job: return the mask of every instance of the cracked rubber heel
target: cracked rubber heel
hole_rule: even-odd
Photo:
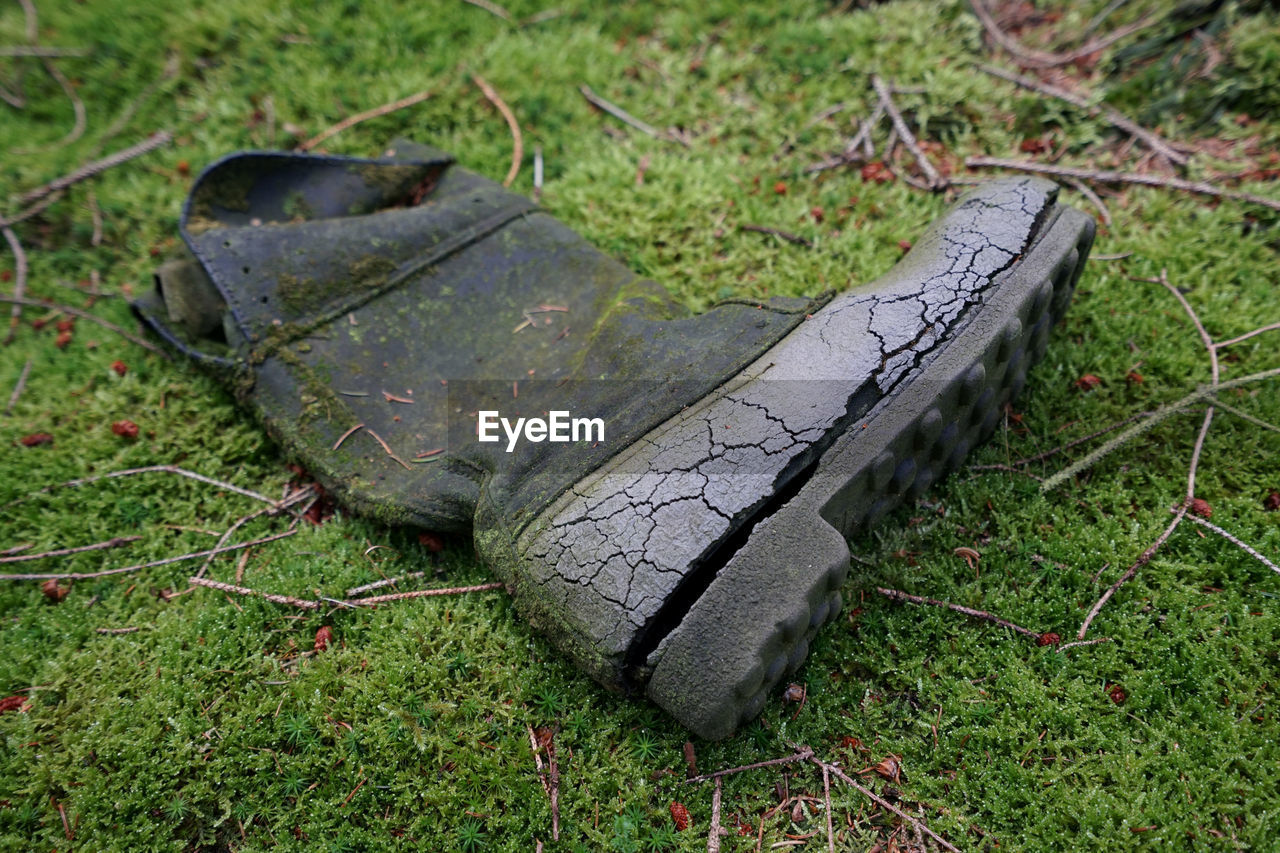
[[[1024,384],[1028,367],[1043,355],[1052,323],[1064,312],[1093,238],[1093,220],[1056,202],[1056,186],[1034,178],[992,182],[967,195],[923,236],[909,255],[883,278],[838,296],[717,391],[665,422],[563,495],[526,528],[516,543],[520,568],[516,591],[523,612],[606,685],[646,695],[703,738],[724,738],[761,711],[773,686],[801,665],[818,630],[838,613],[850,559],[845,537],[873,524],[905,498],[917,496],[953,468],[997,426],[1004,405]]]

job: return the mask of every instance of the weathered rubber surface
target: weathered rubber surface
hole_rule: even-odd
[[[160,335],[221,379],[282,445],[349,508],[382,521],[473,532],[478,554],[510,588],[520,613],[597,682],[628,695],[646,695],[699,735],[722,738],[759,712],[774,684],[803,661],[815,632],[837,612],[850,557],[844,539],[951,470],[995,425],[1064,309],[1092,241],[1093,220],[1056,203],[1056,186],[1033,177],[993,181],[961,198],[887,275],[827,300],[723,304],[697,316],[525,200],[424,146],[400,142],[378,160],[255,152],[226,157],[200,175],[179,229],[190,254],[161,268],[156,287],[134,305]],[[607,421],[608,439],[588,444],[527,443],[511,451],[475,440],[478,409],[533,415],[561,409]],[[524,323],[539,304],[558,305],[569,326]]]
[[[1040,180],[1023,179],[989,184],[967,196],[915,244],[911,254],[882,279],[837,297],[716,393],[660,426],[554,503],[519,539],[520,587],[533,583],[537,594],[524,596],[526,608],[558,619],[570,647],[591,649],[595,677],[627,689],[640,689],[699,735],[718,739],[760,712],[771,687],[803,661],[816,630],[837,613],[850,556],[844,538],[953,469],[997,425],[1004,404],[1022,387],[1028,366],[1043,354],[1051,324],[1064,310],[1093,238],[1093,220],[1055,204],[1056,187]]]

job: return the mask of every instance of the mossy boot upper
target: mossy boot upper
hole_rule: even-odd
[[[647,695],[700,735],[721,738],[760,711],[771,687],[803,661],[814,633],[837,612],[850,557],[844,538],[943,476],[992,430],[1065,308],[1093,238],[1093,220],[1056,202],[1056,186],[1031,177],[990,182],[969,193],[931,227],[889,274],[830,298],[723,304],[695,316],[528,201],[423,146],[401,142],[378,160],[271,153],[235,154],[207,168],[192,190],[179,229],[192,256],[165,265],[137,309],[163,337],[220,376],[277,439],[348,507],[388,523],[473,531],[478,552],[511,591],[522,614],[597,681],[621,692]],[[604,427],[575,441],[538,440],[538,432],[481,442],[481,413],[545,421],[554,411]]]

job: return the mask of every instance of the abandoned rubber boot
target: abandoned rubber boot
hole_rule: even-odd
[[[399,143],[381,160],[259,153],[234,155],[208,168],[191,192],[180,229],[192,256],[166,265],[137,309],[163,337],[222,377],[276,438],[349,507],[383,521],[473,532],[478,552],[511,591],[521,614],[598,682],[630,695],[646,695],[700,736],[722,738],[759,713],[772,687],[803,661],[815,632],[837,612],[850,557],[845,539],[950,471],[994,428],[1065,308],[1092,241],[1093,220],[1056,202],[1056,186],[1031,177],[991,182],[964,196],[885,276],[825,301],[786,300],[721,305],[696,317],[524,199],[423,146]],[[557,414],[567,442],[555,442]]]

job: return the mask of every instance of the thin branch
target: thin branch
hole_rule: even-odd
[[[141,629],[135,626],[130,627],[113,628],[99,627],[95,629],[96,633],[107,635],[122,635],[134,633]]]
[[[413,579],[419,579],[425,576],[427,572],[413,572],[400,577],[392,578],[386,578],[347,590],[347,596],[352,597],[357,596],[370,591],[388,586],[393,586],[402,581]]]
[[[72,103],[74,118],[73,127],[63,138],[47,146],[35,148],[12,149],[12,153],[24,155],[49,151],[61,148],[74,142],[82,136],[87,126],[87,120],[85,106],[72,83],[50,58],[42,58],[41,62],[46,71],[63,90]]]
[[[141,105],[151,98],[158,89],[166,82],[176,77],[180,69],[180,57],[175,53],[171,53],[166,61],[165,66],[158,78],[150,83],[138,96],[133,99],[98,139],[93,148],[94,153],[126,128]]]
[[[1013,466],[1021,466],[1044,460],[1065,451],[1112,432],[1134,422],[1150,416],[1152,412],[1142,412],[1082,437],[1078,438],[1052,449],[1033,456],[1023,458],[1010,463]]]
[[[61,193],[56,193],[47,197],[41,201],[9,217],[0,217],[0,227],[9,227],[34,217],[38,215],[55,203],[61,197]]]
[[[66,189],[73,185],[109,169],[154,150],[171,141],[173,137],[171,132],[163,130],[153,134],[140,142],[100,159],[86,164],[69,173],[42,186],[27,192],[20,197],[20,203],[25,204],[39,200],[49,195]]]
[[[432,96],[430,91],[422,91],[401,99],[366,111],[344,119],[315,136],[299,145],[297,150],[308,151],[335,135],[353,126],[369,119],[382,116],[421,102]]]
[[[1280,567],[1265,556],[1229,532],[1201,517],[1191,514],[1186,516],[1187,519],[1216,533],[1235,545],[1273,571],[1280,573]]]
[[[244,543],[203,551],[186,554],[136,565],[90,573],[53,573],[31,574],[0,574],[0,580],[87,579],[134,572],[143,569],[161,566],[183,561],[202,558],[212,553],[225,553],[272,542],[295,534],[297,530],[290,530],[285,532]]]
[[[500,582],[489,583],[471,586],[420,590],[369,597],[347,599],[345,603],[355,606],[371,606],[386,602],[417,598],[460,594],[501,589],[505,588],[504,584]]]
[[[1111,638],[1104,637],[1090,640],[1083,640],[1075,641],[1058,646],[1056,652],[1063,652],[1069,649],[1073,648],[1107,643],[1112,641]]]
[[[943,848],[954,853],[959,853],[958,849],[945,839],[933,832],[929,827],[863,786],[847,775],[836,764],[828,764],[815,757],[811,756],[809,760],[813,763],[827,768],[830,773],[836,776],[882,808],[893,813],[936,841]]]
[[[1153,412],[1147,418],[1102,445],[1081,459],[1074,462],[1046,479],[1041,487],[1041,491],[1050,491],[1077,474],[1089,468],[1116,448],[1197,402],[1204,399],[1213,397],[1220,392],[1254,382],[1280,376],[1280,368],[1274,368],[1243,377],[1224,381],[1215,386],[1202,386],[1184,397]]]
[[[14,563],[56,557],[61,557],[79,553],[110,549],[142,539],[141,534],[132,536],[116,537],[99,543],[55,550],[34,554],[25,554],[17,556],[6,556],[0,557],[0,564]]]
[[[970,0],[971,7],[981,23],[996,43],[1008,53],[1017,58],[1021,64],[1029,66],[1050,67],[1064,65],[1080,60],[1156,23],[1162,18],[1162,14],[1148,15],[1135,22],[1118,28],[1106,36],[1091,41],[1067,53],[1049,53],[1028,48],[1003,31],[982,0]]]
[[[1194,309],[1179,290],[1170,283],[1167,276],[1167,270],[1162,268],[1158,282],[1175,297],[1194,324],[1210,358],[1212,387],[1217,388],[1220,383],[1220,370],[1216,347],[1214,343]],[[1215,410],[1212,402],[1206,410],[1200,431],[1197,436],[1188,470],[1186,498],[1189,503],[1195,496],[1195,482],[1203,445],[1212,422]]]
[[[215,545],[215,549],[225,545],[236,531],[245,524],[263,515],[268,514],[274,515],[315,495],[315,488],[308,486],[297,491],[287,498],[257,510],[238,519],[223,532]],[[196,577],[203,577],[212,563],[215,555],[211,554],[196,573]]]
[[[1092,622],[1106,603],[1122,585],[1135,575],[1139,568],[1147,564],[1169,537],[1187,514],[1188,507],[1185,503],[1179,507],[1173,520],[1152,545],[1147,548],[1116,582],[1106,590],[1090,610],[1079,630],[1077,636],[1077,640],[1083,640]]]
[[[720,829],[722,790],[722,777],[716,777],[712,797],[712,812],[710,822],[707,845],[707,853],[719,853],[721,848],[720,841]]]
[[[1026,636],[1039,640],[1043,634],[1023,627],[996,616],[992,613],[942,601],[936,599],[909,594],[898,590],[876,587],[878,593],[892,599],[945,608],[1008,628]]]
[[[1106,226],[1110,227],[1113,223],[1111,215],[1107,206],[1096,192],[1085,183],[1077,179],[1070,178],[1066,181],[1082,195],[1093,204],[1098,211],[1101,219]]]
[[[518,174],[523,156],[523,141],[519,124],[510,108],[487,81],[479,76],[472,74],[472,80],[481,89],[487,100],[497,108],[508,125],[513,138],[512,162],[508,173],[503,182],[503,187],[509,187]]]
[[[1222,409],[1266,430],[1280,433],[1280,427],[1246,412],[1221,400],[1216,400],[1215,406]]]
[[[1164,176],[1061,166],[980,156],[966,158],[965,165],[970,168],[987,167],[1053,175],[1105,183],[1117,183],[1169,188],[1214,197],[1231,199],[1260,205],[1280,212],[1280,201],[1251,194],[1218,188],[1208,183]]]
[[[16,271],[13,298],[9,328],[4,341],[5,345],[11,344],[15,338],[17,328],[20,322],[22,305],[24,299],[28,272],[28,261],[22,246],[15,233],[11,228],[6,226],[2,229],[4,237],[8,243],[15,259],[15,267]]]
[[[189,583],[196,586],[201,586],[229,593],[252,597],[259,597],[271,602],[289,605],[303,609],[312,610],[320,609],[321,605],[319,601],[300,599],[294,597],[261,592],[248,588],[194,576],[189,579]]]
[[[826,820],[826,827],[829,853],[834,853],[835,849],[834,844],[834,839],[830,785],[830,775],[829,768],[824,764],[821,765],[824,791],[824,800]]]
[[[872,74],[870,79],[882,105],[889,116],[902,142],[913,155],[925,176],[930,188],[936,190],[945,187],[946,183],[920,148],[893,100],[889,89],[877,74]]]
[[[187,478],[223,489],[275,506],[278,502],[258,492],[240,487],[228,482],[207,476],[175,466],[167,465],[156,465],[137,468],[128,469],[67,481],[40,489],[30,495],[46,493],[60,488],[77,487],[104,480],[150,473],[167,473]]]
[[[791,755],[719,771],[690,778],[686,780],[686,784],[700,783],[725,776],[760,768],[791,763],[808,760],[814,756],[811,748],[805,746],[797,748],[795,753]]]
[[[6,303],[23,306],[40,307],[57,310],[92,322],[117,334],[135,344],[164,357],[169,358],[167,354],[157,346],[127,331],[120,327],[89,312],[70,306],[43,300],[10,296],[0,296],[0,303]]]
[[[1066,102],[1086,111],[1091,116],[1102,115],[1116,128],[1142,141],[1152,150],[1179,166],[1185,166],[1189,161],[1187,156],[1175,150],[1158,134],[1136,123],[1115,109],[1105,104],[1093,104],[1089,99],[1052,85],[990,65],[978,64],[978,69],[990,75],[998,77],[1022,87]]]
[[[1215,343],[1215,347],[1219,349],[1239,343],[1265,332],[1280,330],[1280,322],[1276,322],[1253,330],[1231,339]]]

